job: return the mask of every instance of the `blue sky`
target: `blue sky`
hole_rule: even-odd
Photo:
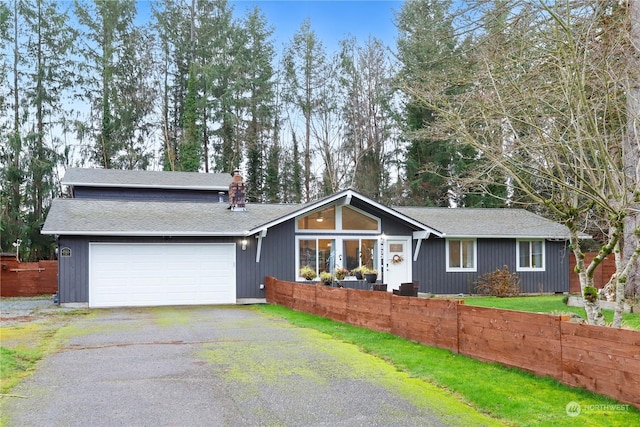
[[[357,1],[345,0],[231,0],[230,4],[234,6],[236,16],[245,16],[246,12],[256,6],[260,7],[270,25],[274,26],[274,36],[276,52],[281,50],[283,43],[288,43],[306,18],[310,18],[311,26],[329,53],[333,52],[337,49],[339,41],[344,39],[351,35],[355,36],[360,44],[364,43],[369,36],[377,37],[390,47],[394,49],[397,32],[393,22],[395,12],[400,11],[403,1],[375,0]]]
[[[388,46],[394,49],[397,31],[393,23],[395,12],[399,11],[404,1],[398,0],[229,0],[229,4],[233,6],[235,15],[238,19],[246,15],[248,10],[252,10],[257,5],[265,15],[268,22],[274,29],[273,39],[276,52],[282,51],[283,44],[288,43],[306,18],[310,19],[311,27],[326,48],[328,54],[336,52],[338,48],[338,43],[349,35],[355,36],[359,44],[364,44],[368,37],[372,36],[381,40]],[[139,23],[148,21],[150,13],[150,2],[143,0],[137,2],[138,16]]]

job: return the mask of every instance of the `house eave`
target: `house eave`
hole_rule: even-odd
[[[248,236],[247,231],[229,232],[213,232],[191,231],[174,231],[170,230],[158,231],[94,231],[51,230],[43,231],[40,234],[49,235],[54,235],[93,236],[129,237],[163,237],[167,236],[180,237],[229,237]]]
[[[60,184],[73,187],[88,187],[109,188],[113,187],[122,188],[147,189],[153,188],[154,189],[198,190],[203,191],[228,191],[228,186],[218,186],[176,185],[159,185],[137,184],[119,184],[105,183],[83,182],[63,182]]]
[[[454,239],[534,239],[557,240],[569,240],[569,236],[547,235],[476,235],[478,234],[472,235],[448,234],[444,233],[441,237],[445,238]]]

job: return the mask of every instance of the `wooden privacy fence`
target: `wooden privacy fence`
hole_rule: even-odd
[[[391,293],[310,285],[281,281],[269,276],[266,280],[266,297],[268,302],[370,329],[390,333],[427,345],[446,349],[481,360],[519,368],[540,375],[552,377],[563,383],[597,392],[640,408],[640,332],[569,323],[568,317],[480,307],[466,306],[463,301],[396,296]]]
[[[19,262],[15,259],[11,259],[3,258],[0,262],[0,296],[5,297],[28,296],[34,296],[46,294],[53,294],[57,292],[58,286],[57,276],[58,274],[58,265],[57,261]]]
[[[596,268],[594,272],[594,286],[599,289],[603,288],[607,284],[611,277],[615,272],[615,260],[613,254],[604,259]],[[571,253],[569,257],[569,292],[572,294],[581,294],[579,274],[574,271],[576,264],[575,254]],[[585,253],[585,264],[590,264],[593,259],[598,253]]]

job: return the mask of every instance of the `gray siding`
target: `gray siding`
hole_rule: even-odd
[[[238,298],[265,298],[265,291],[259,289],[259,285],[264,283],[265,277],[272,276],[282,280],[295,280],[295,242],[294,221],[289,221],[269,229],[267,235],[263,240],[260,261],[256,263],[256,254],[258,241],[253,235],[247,238],[248,245],[246,251],[242,251],[238,244],[237,294]]]
[[[507,265],[510,271],[518,274],[521,280],[522,292],[527,293],[550,292],[568,292],[569,273],[568,268],[568,254],[564,242],[546,241],[546,270],[541,272],[516,272],[516,241],[512,239],[479,239],[477,243],[477,255],[478,267],[477,272],[446,272],[445,247],[445,239],[437,238],[430,238],[422,243],[418,261],[413,263],[413,270],[414,280],[420,280],[420,291],[438,294],[474,293],[474,284],[482,274],[488,273]]]
[[[87,239],[83,237],[61,236],[58,241],[59,254],[58,263],[59,267],[58,276],[58,292],[61,303],[65,303],[88,302],[88,246]],[[61,257],[60,255],[63,248],[67,248],[71,249],[71,257]]]
[[[199,190],[192,190],[133,188],[94,187],[86,186],[75,186],[73,192],[74,198],[83,199],[115,200],[138,201],[196,202],[219,203],[219,191]],[[228,191],[224,191],[223,199],[224,203],[228,203]]]

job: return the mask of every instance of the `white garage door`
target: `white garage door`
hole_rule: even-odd
[[[91,243],[89,253],[89,307],[153,306],[170,305],[223,304],[236,303],[236,292],[235,243],[207,244],[153,244]]]

